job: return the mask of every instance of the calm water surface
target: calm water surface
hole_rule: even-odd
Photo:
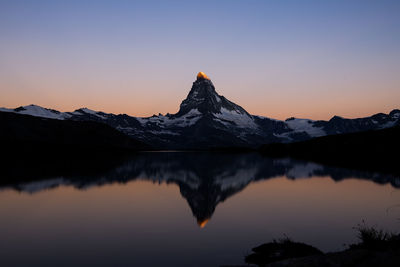
[[[356,241],[354,226],[364,220],[370,225],[376,225],[388,230],[396,231],[400,230],[400,179],[389,175],[346,170],[290,159],[270,159],[254,154],[161,153],[143,153],[114,165],[104,172],[93,174],[45,177],[2,184],[0,190],[0,266],[215,266],[227,264],[242,264],[244,256],[255,246],[286,235],[297,241],[305,242],[326,251],[342,250],[348,244]]]

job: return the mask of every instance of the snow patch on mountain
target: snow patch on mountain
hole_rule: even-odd
[[[314,121],[307,119],[290,118],[285,121],[289,128],[297,132],[305,132],[311,136],[312,137],[318,137],[326,135],[326,133],[322,128],[313,126]]]
[[[0,112],[16,112],[12,109],[4,108],[0,108]]]
[[[70,114],[77,115],[88,114],[96,116],[102,119],[107,119],[107,117],[99,113],[103,113],[101,112],[96,111],[86,108],[83,108],[76,110]]]
[[[70,114],[57,111],[56,110],[48,109],[35,105],[27,105],[29,106],[25,106],[14,109],[14,112],[17,113],[26,115],[30,115],[32,116],[45,118],[62,120],[70,118],[71,116]]]
[[[253,118],[249,116],[246,114],[242,113],[237,110],[229,110],[221,106],[220,113],[218,113],[212,114],[216,117],[217,121],[221,121],[224,125],[229,126],[235,125],[241,128],[246,128],[257,129],[258,127],[256,123],[254,122]]]
[[[184,115],[179,117],[165,116],[163,115],[155,116],[147,118],[137,118],[137,119],[142,125],[144,128],[147,124],[151,123],[159,125],[161,127],[173,127],[171,126],[180,127],[187,127],[192,125],[196,123],[201,117],[202,113],[197,109],[193,109]]]

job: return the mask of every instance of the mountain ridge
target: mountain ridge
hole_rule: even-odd
[[[161,149],[204,149],[230,147],[257,147],[264,144],[273,143],[288,143],[302,141],[322,136],[388,128],[400,124],[400,110],[394,109],[389,114],[379,113],[365,118],[348,119],[336,116],[327,121],[321,120],[300,119],[292,117],[285,120],[277,120],[266,117],[249,114],[245,109],[224,97],[218,94],[211,80],[203,73],[199,73],[186,98],[181,103],[178,113],[164,115],[160,114],[149,117],[135,117],[124,114],[115,114],[92,110],[85,108],[78,109],[72,112],[62,112],[52,109],[47,109],[36,105],[22,106],[15,109],[0,108],[0,111],[9,112],[59,120],[92,121],[104,123],[135,139],[152,145]]]

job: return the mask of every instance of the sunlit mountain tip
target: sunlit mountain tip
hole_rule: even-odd
[[[201,78],[209,80],[211,79],[203,72],[199,72],[197,76],[198,79]]]

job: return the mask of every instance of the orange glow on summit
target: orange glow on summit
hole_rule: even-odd
[[[199,72],[197,75],[197,78],[204,78],[205,79],[210,80],[208,76],[203,72]]]

